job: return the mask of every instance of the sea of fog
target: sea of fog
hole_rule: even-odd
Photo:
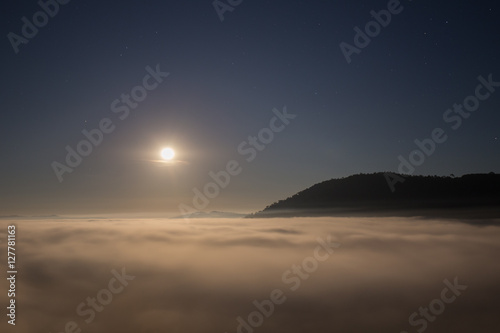
[[[494,222],[474,224],[442,220],[391,217],[385,218],[206,219],[202,220],[142,219],[116,219],[0,220],[0,269],[7,278],[7,225],[16,224],[16,326],[8,324],[8,279],[0,284],[1,332],[31,333],[178,332],[242,333],[347,332],[397,333],[404,332],[500,332],[500,227],[494,226]]]

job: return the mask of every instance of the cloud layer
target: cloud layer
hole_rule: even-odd
[[[270,298],[271,291],[279,289],[287,301],[275,305],[272,313],[255,332],[415,332],[422,326],[410,326],[409,316],[439,297],[445,285],[444,280],[452,281],[456,277],[467,289],[427,326],[425,332],[497,332],[499,328],[500,293],[498,255],[500,251],[500,228],[487,224],[477,225],[439,220],[400,218],[296,218],[290,219],[248,220],[244,219],[224,220],[123,220],[83,219],[50,221],[17,220],[18,278],[16,327],[7,324],[5,318],[0,325],[2,332],[64,332],[65,324],[72,321],[85,333],[104,332],[237,332],[239,316],[248,322],[248,315],[257,310],[254,301],[261,302]],[[77,306],[89,298],[103,297],[113,275],[112,270],[120,271],[136,277],[107,303],[89,324],[84,321],[90,317],[77,314]],[[314,254],[318,237],[342,244],[325,260],[317,263],[317,268],[303,278],[298,273],[293,275],[300,278],[300,286],[294,291],[282,275]],[[0,243],[5,244],[8,221],[1,221]],[[5,271],[6,257],[3,253],[0,268]],[[2,291],[0,301],[6,305],[7,295]]]

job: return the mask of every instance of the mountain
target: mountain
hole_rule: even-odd
[[[351,216],[355,215],[372,216],[376,215],[391,216],[425,216],[476,217],[479,212],[482,217],[500,217],[500,174],[491,173],[487,174],[470,174],[459,177],[423,176],[413,176],[382,172],[371,174],[358,174],[343,178],[325,181],[312,186],[286,199],[273,203],[261,211],[247,216],[248,218],[260,217],[323,216]]]

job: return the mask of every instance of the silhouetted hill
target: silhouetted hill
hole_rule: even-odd
[[[390,215],[406,216],[411,215],[431,216],[454,215],[459,216],[463,213],[472,213],[470,217],[479,212],[490,217],[500,217],[500,174],[470,174],[459,177],[419,176],[412,176],[389,173],[375,173],[373,174],[360,174],[338,179],[333,179],[319,183],[284,200],[279,201],[248,217],[315,216]],[[393,181],[397,179],[405,181],[395,183],[391,190],[388,180]]]

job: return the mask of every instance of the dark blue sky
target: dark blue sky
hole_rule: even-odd
[[[448,138],[414,170],[414,174],[460,175],[465,173],[500,172],[500,112],[500,88],[495,92],[481,89],[490,95],[455,129],[456,121],[442,119],[447,110],[475,93],[479,75],[500,82],[499,4],[494,1],[401,1],[401,12],[393,15],[390,23],[348,63],[339,46],[343,42],[354,45],[355,27],[364,30],[367,23],[374,20],[369,11],[387,9],[389,1],[243,1],[231,11],[226,11],[222,23],[211,1],[69,1],[25,44],[19,44],[17,55],[8,37],[9,32],[22,36],[23,16],[31,22],[41,7],[36,1],[3,1],[0,19],[5,37],[0,47],[3,59],[2,92],[0,214],[41,214],[149,212],[178,213],[179,204],[193,205],[194,187],[201,191],[211,180],[208,172],[225,169],[228,161],[237,160],[242,172],[231,177],[229,184],[210,199],[204,210],[254,211],[321,181],[362,172],[398,171],[400,155],[407,159],[417,147],[413,141],[428,139],[435,128],[442,128]],[[85,129],[93,131],[105,117],[111,120],[114,128],[71,173],[63,173],[61,183],[53,169],[53,161],[66,165],[66,145],[76,149]],[[111,109],[111,103],[143,83],[147,66],[154,70],[158,64],[161,71],[170,73],[122,120]],[[297,115],[249,163],[237,146],[267,127],[274,116],[273,107],[282,113],[284,106],[289,114]],[[176,162],[158,163],[160,149],[167,146],[176,149]]]

